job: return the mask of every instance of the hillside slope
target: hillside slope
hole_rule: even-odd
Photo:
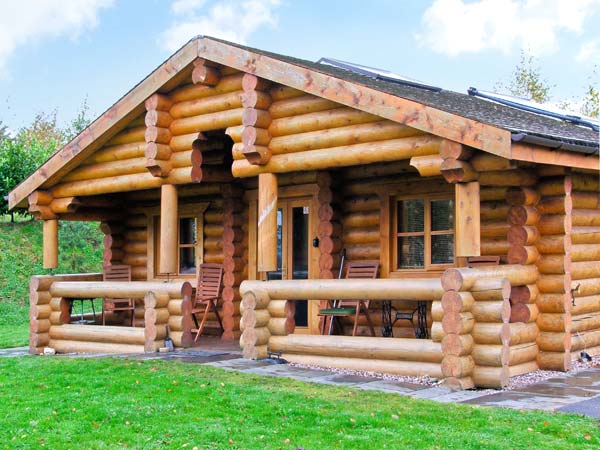
[[[29,280],[32,275],[51,273],[42,268],[42,222],[29,220],[10,223],[6,217],[0,221],[0,348],[27,344],[28,334],[28,300]],[[102,236],[97,223],[71,223],[65,222],[60,225],[59,236],[59,268],[52,272],[57,273],[82,273],[100,271],[102,262]]]

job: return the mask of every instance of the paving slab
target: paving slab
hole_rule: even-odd
[[[14,348],[0,349],[0,357],[19,357],[28,355],[28,352],[29,348],[27,347],[16,347]]]
[[[431,399],[438,402],[447,403],[460,403],[464,402],[478,398],[490,395],[489,391],[485,390],[466,390],[462,391],[456,391],[445,394],[440,395]]]
[[[357,388],[367,390],[376,390],[390,393],[403,394],[407,395],[415,391],[427,388],[427,386],[418,384],[395,381],[387,380],[378,380],[367,383],[361,384],[356,386]]]
[[[573,413],[585,415],[591,417],[600,418],[600,396],[597,397],[568,405],[558,408],[558,411],[569,413]]]
[[[438,397],[442,396],[447,395],[453,392],[451,389],[445,387],[439,386],[432,387],[427,387],[424,389],[413,391],[407,395],[414,398],[425,399],[430,399],[434,400]]]

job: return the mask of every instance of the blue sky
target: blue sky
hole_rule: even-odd
[[[0,120],[14,129],[31,122],[36,113],[56,110],[62,124],[73,118],[86,97],[93,116],[101,113],[195,34],[215,35],[263,49],[313,60],[326,56],[382,68],[446,88],[464,92],[470,86],[491,90],[497,82],[509,78],[523,48],[529,48],[538,58],[543,75],[553,86],[554,101],[582,96],[596,65],[600,65],[600,0],[430,0],[426,1],[378,0],[363,1],[339,0],[305,1],[293,0],[21,0],[0,2]]]

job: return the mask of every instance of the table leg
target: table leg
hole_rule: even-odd
[[[382,320],[381,335],[384,337],[393,337],[392,314],[391,301],[387,300],[382,302]]]

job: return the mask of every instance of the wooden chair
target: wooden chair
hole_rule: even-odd
[[[223,273],[223,266],[220,264],[208,263],[200,264],[196,294],[192,308],[192,316],[196,326],[196,336],[194,342],[197,342],[204,329],[209,312],[212,309],[215,314],[220,327],[222,331],[224,330],[220,316],[217,307],[217,301],[221,294]],[[202,315],[199,324],[197,315]]]
[[[105,325],[105,311],[131,311],[131,317],[130,326],[133,326],[135,306],[135,300],[131,298],[103,298],[102,309],[102,324]],[[131,266],[127,265],[109,265],[103,267],[103,281],[108,281],[131,282]]]
[[[358,325],[358,317],[362,314],[366,317],[372,336],[376,335],[369,313],[370,300],[339,300],[334,302],[333,308],[320,309],[318,315],[324,317],[321,330],[321,334],[325,334],[327,319],[333,321],[335,317],[345,317],[354,316],[354,322],[352,336],[356,336]],[[345,279],[373,279],[377,278],[380,264],[377,262],[350,262],[347,267],[346,275]]]

